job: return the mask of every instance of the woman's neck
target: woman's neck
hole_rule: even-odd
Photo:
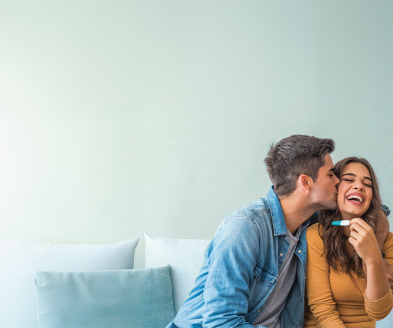
[[[341,217],[341,220],[349,220],[349,221],[357,217],[356,215],[349,213],[340,213]]]
[[[341,213],[341,220],[351,220],[356,217],[352,215],[347,213]],[[350,234],[350,226],[344,226],[340,227],[345,235],[349,238]],[[347,248],[350,254],[353,255],[354,251],[354,249],[352,245],[350,244],[348,240],[347,239],[346,244]]]
[[[340,228],[343,229],[343,233],[349,238],[350,234],[350,226],[344,226]]]

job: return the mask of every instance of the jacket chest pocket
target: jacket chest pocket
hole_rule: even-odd
[[[269,270],[264,268],[261,266],[257,264],[257,265],[254,271],[254,275],[257,283],[263,283],[265,282],[273,284],[275,282],[277,278],[277,274],[276,274]]]
[[[277,278],[277,276],[268,270],[258,266],[254,272],[254,276],[255,280],[250,289],[249,310],[250,311],[264,298],[270,293],[274,286]]]

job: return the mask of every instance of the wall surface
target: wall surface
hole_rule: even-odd
[[[372,1],[83,1],[2,1],[0,8],[0,238],[59,243],[110,243],[137,237],[141,238],[136,257],[136,267],[143,267],[143,231],[155,236],[178,238],[211,238],[222,219],[232,211],[266,194],[270,184],[263,161],[270,143],[292,134],[299,133],[333,138],[336,142],[335,161],[350,155],[364,156],[372,162],[379,178],[384,202],[393,207],[392,133],[393,117],[393,2],[388,0]]]

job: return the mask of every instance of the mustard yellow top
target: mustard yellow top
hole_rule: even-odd
[[[323,242],[318,232],[318,224],[315,224],[307,229],[307,257],[306,290],[306,297],[305,316],[304,327],[343,328],[362,328],[375,327],[376,320],[380,320],[388,315],[393,306],[393,296],[390,290],[384,297],[376,301],[370,301],[365,297],[366,282],[366,278],[359,278],[356,273],[352,272],[348,274],[333,270],[327,263],[325,259]],[[389,233],[385,242],[383,253],[387,255],[385,258],[392,267],[393,265],[393,234]]]

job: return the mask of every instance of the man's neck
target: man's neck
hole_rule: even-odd
[[[292,234],[308,219],[317,211],[313,209],[304,205],[304,201],[295,197],[290,196],[279,200],[283,211],[285,222],[287,228]]]

